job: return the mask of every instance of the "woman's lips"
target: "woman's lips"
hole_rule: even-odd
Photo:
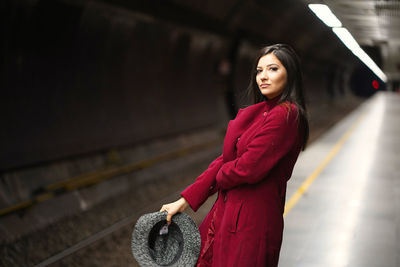
[[[269,84],[261,84],[260,87],[262,88],[266,88],[271,85]]]

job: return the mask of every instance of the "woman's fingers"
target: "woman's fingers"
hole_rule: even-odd
[[[167,211],[167,216],[166,218],[168,225],[172,222],[171,221],[173,214],[171,214],[168,207],[171,204],[166,204],[168,205],[163,205],[161,209],[160,208],[160,212]]]
[[[180,199],[172,203],[166,204],[161,207],[160,212],[165,211],[167,211],[167,215],[166,219],[168,224],[170,224],[172,219],[172,216],[179,212],[183,212],[186,208],[188,205],[188,204],[184,198],[180,198]]]
[[[171,224],[172,214],[168,213],[166,218],[168,226],[169,225]]]

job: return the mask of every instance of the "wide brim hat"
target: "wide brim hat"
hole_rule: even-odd
[[[156,212],[143,215],[139,218],[135,225],[132,236],[131,246],[133,255],[140,266],[171,266],[175,267],[188,266],[195,266],[200,252],[201,242],[200,234],[197,226],[187,213],[177,213],[172,218],[171,224],[166,228],[167,223],[166,221],[167,211],[162,212]]]

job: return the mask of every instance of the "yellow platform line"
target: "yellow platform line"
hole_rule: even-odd
[[[359,117],[354,123],[333,147],[329,153],[320,164],[312,173],[302,184],[297,190],[290,198],[285,207],[285,211],[283,215],[285,217],[288,213],[297,203],[301,197],[308,189],[314,181],[325,168],[329,163],[337,154],[353,132],[358,125],[365,116],[366,115],[366,111],[359,116]]]

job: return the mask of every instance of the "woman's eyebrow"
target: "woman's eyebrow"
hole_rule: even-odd
[[[266,66],[266,67],[273,66],[273,65],[278,66],[280,66],[276,63],[271,63],[267,65]],[[257,66],[257,68],[262,68],[262,66]]]

